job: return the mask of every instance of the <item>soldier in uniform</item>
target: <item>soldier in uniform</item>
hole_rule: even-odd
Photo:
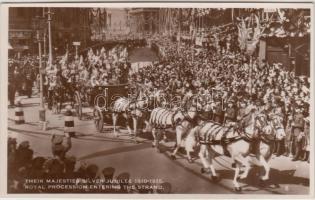
[[[237,116],[237,121],[239,121],[245,116],[246,112],[246,102],[243,100],[242,99],[239,103],[239,106]]]
[[[48,89],[47,87],[48,106],[48,109],[52,109],[53,97],[53,90],[56,85],[55,83],[56,79],[57,78],[53,78],[55,77],[57,73],[57,69],[53,66],[55,65],[51,65],[51,67],[47,67],[46,70],[47,77],[48,81],[47,85]]]
[[[304,130],[305,138],[304,150],[304,154],[303,161],[308,161],[309,163],[310,147],[310,125],[309,116],[305,117],[307,118],[304,118],[305,122],[305,126]]]
[[[33,81],[34,77],[33,76],[31,68],[30,70],[29,68],[26,72],[25,86],[27,87],[25,87],[26,95],[29,97],[27,98],[31,98],[32,92]]]
[[[16,84],[15,86],[16,79],[14,71],[15,71],[15,67],[11,66],[9,67],[8,76],[8,96],[10,104],[10,106],[14,106],[15,97],[16,89]]]
[[[292,133],[292,137],[293,147],[294,159],[293,157],[292,161],[298,161],[301,155],[303,142],[304,121],[304,117],[302,113],[302,110],[300,106],[299,106],[297,107],[296,107],[295,111],[293,114],[293,120],[291,125],[292,129],[291,128]]]
[[[227,104],[227,108],[225,109],[224,120],[224,124],[228,126],[232,123],[235,123],[236,119],[237,112],[236,108],[234,104],[234,102],[231,98],[230,100],[228,100]]]
[[[215,103],[216,105],[214,109],[213,116],[213,120],[218,123],[222,124],[223,120],[224,112],[222,106],[223,108],[223,106],[220,99],[218,99],[220,98],[216,99]]]

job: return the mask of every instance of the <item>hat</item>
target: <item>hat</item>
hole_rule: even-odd
[[[37,169],[41,169],[46,160],[44,157],[37,157],[33,159],[32,162],[32,166]]]
[[[8,140],[8,144],[17,144],[16,138],[13,138],[9,137]]]
[[[21,142],[19,146],[20,146],[24,148],[28,148],[30,145],[29,146],[29,141],[24,141],[22,142]]]
[[[65,136],[57,135],[53,135],[52,138],[53,136],[52,141],[52,143],[55,144],[61,144],[63,141],[63,137]]]
[[[55,144],[53,147],[52,151],[55,153],[60,152],[65,150],[65,147],[61,144]]]
[[[172,187],[170,183],[169,182],[165,182],[161,184],[160,183],[161,189],[158,189],[157,192],[161,194],[166,194],[171,193],[171,189]]]
[[[75,156],[66,156],[66,160],[65,158],[66,162],[71,163],[75,163],[77,159],[76,158]]]
[[[103,174],[105,178],[111,178],[112,180],[115,170],[113,167],[106,167],[108,168],[104,168],[102,171]]]
[[[117,176],[117,180],[121,180],[119,181],[124,180],[125,180],[125,181],[129,179],[130,178],[130,174],[126,172],[125,172],[123,173],[122,173]]]
[[[98,166],[94,164],[89,164],[91,165],[88,165],[87,169],[86,169],[88,173],[92,174],[96,174],[98,170]]]

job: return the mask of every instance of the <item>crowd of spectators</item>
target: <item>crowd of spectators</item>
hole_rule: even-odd
[[[133,81],[145,85],[145,88],[154,88],[163,89],[170,100],[175,96],[184,96],[187,91],[191,90],[196,94],[213,97],[204,100],[203,105],[210,104],[210,115],[209,119],[224,124],[226,120],[236,121],[242,117],[242,110],[248,106],[253,105],[270,116],[274,114],[280,115],[283,119],[282,123],[286,131],[286,137],[278,141],[275,150],[278,156],[284,154],[293,156],[293,161],[303,159],[308,161],[309,147],[309,115],[310,81],[309,77],[303,76],[296,76],[293,72],[287,71],[287,67],[280,63],[269,63],[265,60],[261,60],[255,55],[249,56],[238,48],[237,33],[228,33],[218,36],[214,36],[213,42],[204,47],[197,48],[189,42],[184,42],[180,43],[169,39],[165,37],[157,37],[153,43],[153,48],[160,54],[160,61],[148,66],[144,67],[131,77]]]
[[[88,163],[84,161],[79,161],[73,156],[67,154],[71,147],[71,138],[67,136],[53,135],[51,140],[52,144],[52,152],[51,156],[43,155],[37,155],[31,147],[29,141],[23,141],[18,144],[15,138],[8,138],[8,193],[121,193],[171,193],[171,184],[167,182],[156,183],[136,183],[131,179],[131,175],[127,172],[123,172],[115,176],[116,171],[114,167],[107,167],[103,168],[93,163]]]

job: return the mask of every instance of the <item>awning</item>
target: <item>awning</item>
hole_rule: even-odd
[[[13,50],[20,51],[28,50],[29,48],[29,46],[25,45],[17,45],[12,47],[11,45],[11,49]]]

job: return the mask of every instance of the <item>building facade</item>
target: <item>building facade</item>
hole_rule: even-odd
[[[47,14],[48,8],[18,7],[11,7],[9,10],[9,46],[11,46],[10,55],[33,53],[38,53],[38,47],[36,41],[37,30],[40,29],[41,34],[40,38],[43,43],[43,52],[48,52],[48,31]],[[88,8],[51,8],[52,16],[51,26],[52,34],[52,48],[55,53],[61,53],[67,49],[72,49],[72,42],[77,41],[81,42],[82,46],[87,46],[90,39],[90,34],[88,16]],[[41,27],[39,27],[36,21],[36,17],[41,17]]]
[[[125,36],[129,34],[130,30],[129,24],[129,20],[128,9],[122,8],[93,8],[89,9],[89,18],[91,30],[91,39],[94,41],[104,41],[116,39],[120,39]]]
[[[159,29],[159,8],[133,8],[128,11],[130,22],[130,32],[135,35],[140,34],[151,34],[158,33]]]

